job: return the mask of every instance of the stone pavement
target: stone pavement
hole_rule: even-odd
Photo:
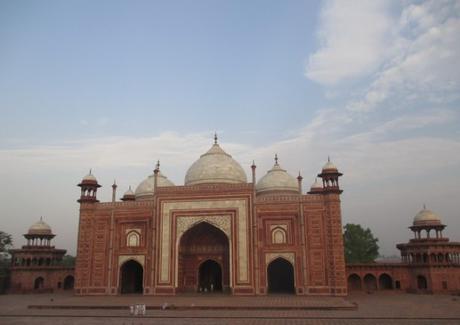
[[[114,325],[169,324],[185,324],[189,325],[202,324],[342,324],[460,324],[460,297],[445,295],[417,295],[388,292],[380,292],[375,294],[352,294],[347,298],[349,302],[358,303],[358,308],[353,310],[347,309],[343,310],[279,309],[276,304],[283,306],[300,306],[306,302],[325,305],[324,297],[269,296],[259,297],[201,296],[157,297],[127,296],[119,297],[76,297],[69,295],[0,295],[0,324],[107,324]],[[195,306],[218,305],[225,301],[232,301],[233,306],[243,306],[249,302],[251,306],[266,306],[270,308],[238,309],[202,309],[197,308],[160,310],[159,308],[147,310],[146,317],[131,317],[127,309],[29,309],[27,305],[43,305],[71,303],[79,302],[80,306],[93,305],[121,306],[136,303],[145,303],[154,307],[164,301],[184,306],[194,300]]]

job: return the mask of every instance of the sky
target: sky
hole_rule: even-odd
[[[256,163],[258,180],[273,166],[273,157],[277,152],[281,166],[294,176],[301,172],[306,191],[329,156],[342,173],[342,223],[357,223],[370,228],[378,239],[383,255],[398,255],[395,245],[413,237],[407,227],[424,204],[440,216],[447,227],[444,234],[460,242],[460,95],[460,1],[413,1],[361,0],[295,1],[0,1],[0,176],[3,189],[0,199],[1,230],[13,235],[15,248],[25,244],[22,234],[42,216],[57,235],[53,244],[75,254],[79,212],[79,181],[92,169],[102,187],[97,194],[101,201],[110,201],[112,182],[116,179],[119,198],[130,185],[134,188],[151,173],[158,158],[163,173],[177,185],[182,185],[186,171],[213,143],[213,133],[217,132],[221,146],[241,164],[249,177],[252,160]]]

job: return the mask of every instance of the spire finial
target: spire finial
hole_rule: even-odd
[[[328,154],[328,162],[330,162],[330,156]]]
[[[426,204],[424,202],[423,207],[423,209],[426,210]]]
[[[89,175],[92,175],[92,168],[90,168],[89,171]]]
[[[275,159],[274,157],[275,161],[275,165],[278,165],[278,157],[276,152],[275,154]]]
[[[40,221],[42,222],[43,221],[43,217],[41,215],[40,217]]]
[[[129,190],[132,191],[131,186],[130,184],[129,186]]]
[[[155,168],[159,170],[160,168],[160,162],[158,159],[155,167],[157,167]]]
[[[214,144],[218,144],[218,137],[216,132],[215,131],[214,138]]]

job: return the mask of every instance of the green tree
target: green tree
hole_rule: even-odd
[[[369,228],[363,229],[360,225],[354,224],[346,224],[344,227],[344,239],[345,259],[347,263],[366,263],[373,262],[379,255],[379,247],[377,243],[378,239],[374,237],[374,236]]]
[[[12,236],[2,231],[0,231],[0,254],[7,253],[10,248],[12,248]]]
[[[75,265],[75,257],[70,255],[65,255],[62,260],[62,264],[67,267],[74,267]]]

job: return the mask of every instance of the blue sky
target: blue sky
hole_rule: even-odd
[[[169,1],[0,1],[0,176],[9,188],[0,199],[0,216],[7,232],[13,233],[16,247],[24,242],[20,235],[42,215],[58,234],[56,244],[74,251],[78,218],[77,183],[91,167],[103,186],[100,196],[104,201],[110,199],[110,186],[115,177],[122,193],[130,185],[134,187],[150,174],[156,159],[162,160],[162,171],[177,184],[182,184],[187,168],[211,145],[213,132],[218,131],[223,148],[237,159],[249,174],[249,164],[255,159],[259,178],[272,166],[274,153],[278,153],[282,166],[295,175],[301,170],[307,189],[329,154],[344,174],[343,222],[361,223],[373,230],[380,239],[383,254],[396,254],[395,244],[409,239],[408,225],[424,203],[440,215],[448,226],[448,234],[455,238],[460,231],[459,205],[460,135],[459,111],[460,97],[460,3],[456,1],[330,1]]]

